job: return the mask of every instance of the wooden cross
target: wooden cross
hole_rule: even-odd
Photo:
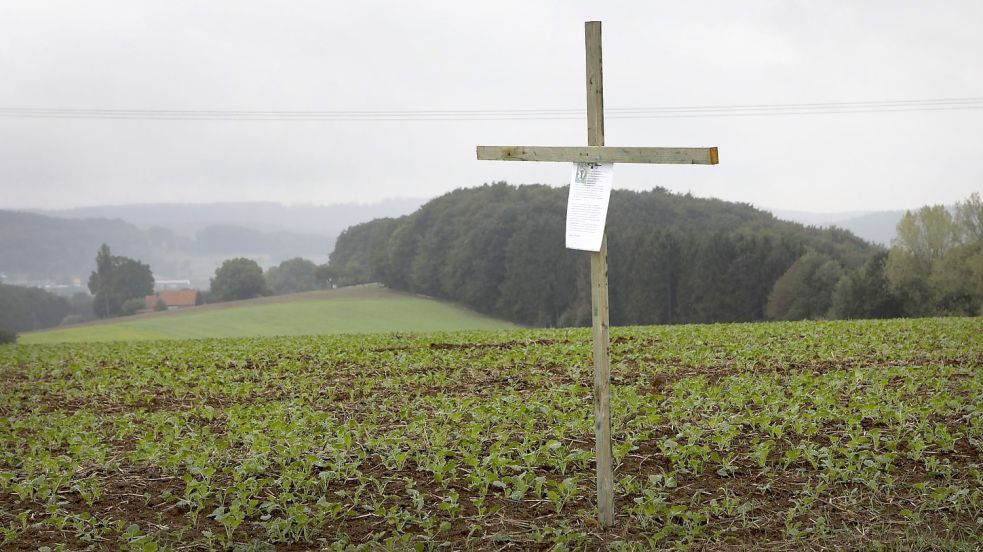
[[[601,35],[601,21],[585,22],[588,142],[587,147],[491,146],[477,146],[477,160],[536,161],[614,163],[703,164],[713,165],[719,162],[716,148],[604,147],[604,134]],[[613,487],[613,458],[611,444],[609,340],[608,331],[609,322],[607,272],[607,245],[605,236],[599,251],[590,253],[591,271],[594,381],[593,396],[595,417],[597,492],[599,523],[605,527],[613,526],[615,518]]]

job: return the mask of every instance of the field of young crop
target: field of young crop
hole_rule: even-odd
[[[619,328],[612,330],[614,447],[618,512],[616,528],[602,530],[595,521],[589,330],[533,330],[415,335],[270,338],[0,347],[0,550],[71,549],[179,550],[200,548],[250,550],[363,549],[581,549],[644,550],[690,546],[718,549],[979,549],[983,542],[983,318]]]

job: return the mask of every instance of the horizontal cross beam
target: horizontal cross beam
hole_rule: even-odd
[[[718,163],[717,147],[701,148],[629,147],[588,146],[584,147],[516,146],[477,146],[477,160],[568,162],[625,163],[678,164],[701,164],[714,165]]]

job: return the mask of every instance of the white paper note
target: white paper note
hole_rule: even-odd
[[[566,223],[566,248],[590,251],[599,251],[602,243],[610,195],[613,182],[613,163],[575,163],[573,166],[568,199]]]

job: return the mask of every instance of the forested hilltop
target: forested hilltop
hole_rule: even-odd
[[[830,310],[834,286],[846,271],[855,271],[884,251],[843,230],[812,228],[776,219],[773,215],[747,205],[674,194],[659,188],[647,192],[613,191],[608,217],[610,310],[612,324],[752,321],[785,317],[792,311],[798,317],[823,316]],[[460,189],[430,201],[413,214],[398,218],[384,218],[351,227],[339,236],[329,263],[338,283],[349,284],[377,281],[393,288],[456,301],[484,313],[526,324],[545,326],[584,325],[590,322],[589,270],[587,253],[564,249],[564,231],[567,188],[497,183],[476,188]],[[768,302],[775,285],[795,264],[805,277],[791,278],[796,300]]]

